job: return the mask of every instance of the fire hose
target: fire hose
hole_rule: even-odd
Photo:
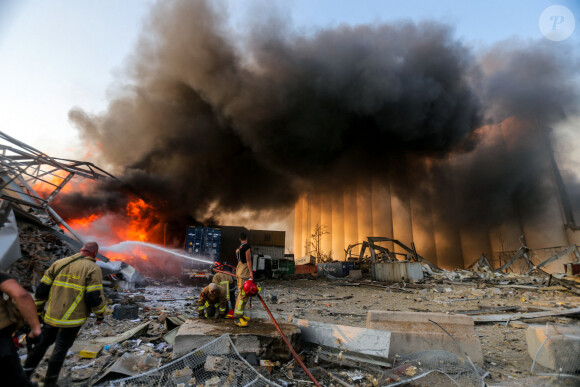
[[[310,372],[305,365],[298,355],[285,335],[263,299],[260,294],[256,295],[261,302],[279,333],[285,343],[298,363],[305,372],[310,379],[317,387],[321,387],[319,383]],[[214,271],[229,275],[235,277],[237,276],[232,273],[220,270],[213,268]]]

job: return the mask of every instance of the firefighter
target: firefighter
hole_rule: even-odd
[[[212,279],[212,283],[214,283],[221,287],[223,291],[226,295],[227,301],[229,302],[228,309],[234,309],[235,289],[233,285],[234,281],[234,277],[230,275],[218,272],[217,272]],[[229,315],[229,310],[228,311],[227,315]]]
[[[22,317],[30,325],[30,332],[26,340],[32,341],[41,334],[41,328],[36,311],[34,301],[30,294],[14,279],[4,272],[0,270],[0,374],[4,379],[4,383],[8,383],[12,386],[32,386],[37,385],[31,383],[23,370],[21,363],[13,337],[14,332],[18,324],[18,317],[11,312],[9,304],[13,302]],[[8,296],[7,300],[4,299],[4,295]]]
[[[215,316],[224,317],[226,316],[227,302],[226,292],[221,287],[214,283],[212,283],[204,288],[201,293],[198,300],[198,318],[210,318]]]
[[[246,232],[241,232],[239,235],[240,245],[236,251],[236,255],[238,262],[236,270],[238,293],[234,313],[234,322],[237,326],[244,327],[248,325],[249,317],[244,315],[245,308],[250,296],[243,291],[244,283],[251,278],[253,281],[253,274],[251,256],[251,248],[248,242],[248,238]]]
[[[88,242],[83,245],[79,253],[69,257],[55,261],[44,274],[35,294],[35,302],[39,313],[44,313],[44,324],[40,341],[29,354],[24,365],[25,371],[29,377],[38,365],[51,345],[55,344],[47,369],[44,386],[55,386],[61,369],[68,351],[73,344],[81,327],[87,319],[92,311],[96,316],[98,325],[102,323],[106,306],[102,282],[102,272],[95,262],[98,251],[98,246],[96,242]]]

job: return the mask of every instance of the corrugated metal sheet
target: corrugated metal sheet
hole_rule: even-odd
[[[386,263],[378,263],[374,264],[375,270],[376,281],[393,282],[407,282],[415,280],[423,280],[423,273],[421,263],[417,262],[390,262]]]
[[[268,255],[273,259],[283,259],[284,257],[284,247],[266,246],[257,245],[253,245],[251,246],[252,254],[257,254]]]
[[[273,246],[285,248],[285,231],[261,230],[249,230],[249,239],[248,241],[250,245],[269,246]]]

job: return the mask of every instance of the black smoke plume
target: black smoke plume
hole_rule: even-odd
[[[543,199],[542,180],[538,177],[546,163],[538,154],[545,154],[544,130],[569,115],[578,105],[577,89],[572,80],[578,65],[561,44],[555,49],[548,44],[501,43],[485,52],[475,52],[453,36],[453,28],[436,22],[376,24],[321,29],[309,35],[297,33],[274,13],[255,23],[244,34],[231,31],[224,8],[218,1],[160,1],[152,11],[130,63],[128,79],[116,90],[105,113],[94,115],[75,107],[69,114],[84,140],[98,149],[102,162],[117,171],[125,185],[147,197],[159,210],[160,221],[181,224],[231,211],[291,208],[300,193],[310,190],[326,191],[361,183],[378,176],[390,181],[396,192],[407,192],[411,185],[417,198],[442,196],[441,208],[459,223],[493,224],[500,221],[506,209],[515,203],[528,209]],[[519,120],[514,129],[488,141],[482,125],[495,125],[512,116]],[[108,196],[100,192],[89,198],[78,206],[103,206]],[[444,193],[449,191],[456,200],[450,201]]]

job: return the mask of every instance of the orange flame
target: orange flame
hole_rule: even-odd
[[[41,177],[42,180],[38,180],[32,187],[41,197],[45,199],[65,180],[69,173],[62,171],[57,171],[48,176]],[[60,192],[69,192],[74,190],[70,182],[62,188]]]

